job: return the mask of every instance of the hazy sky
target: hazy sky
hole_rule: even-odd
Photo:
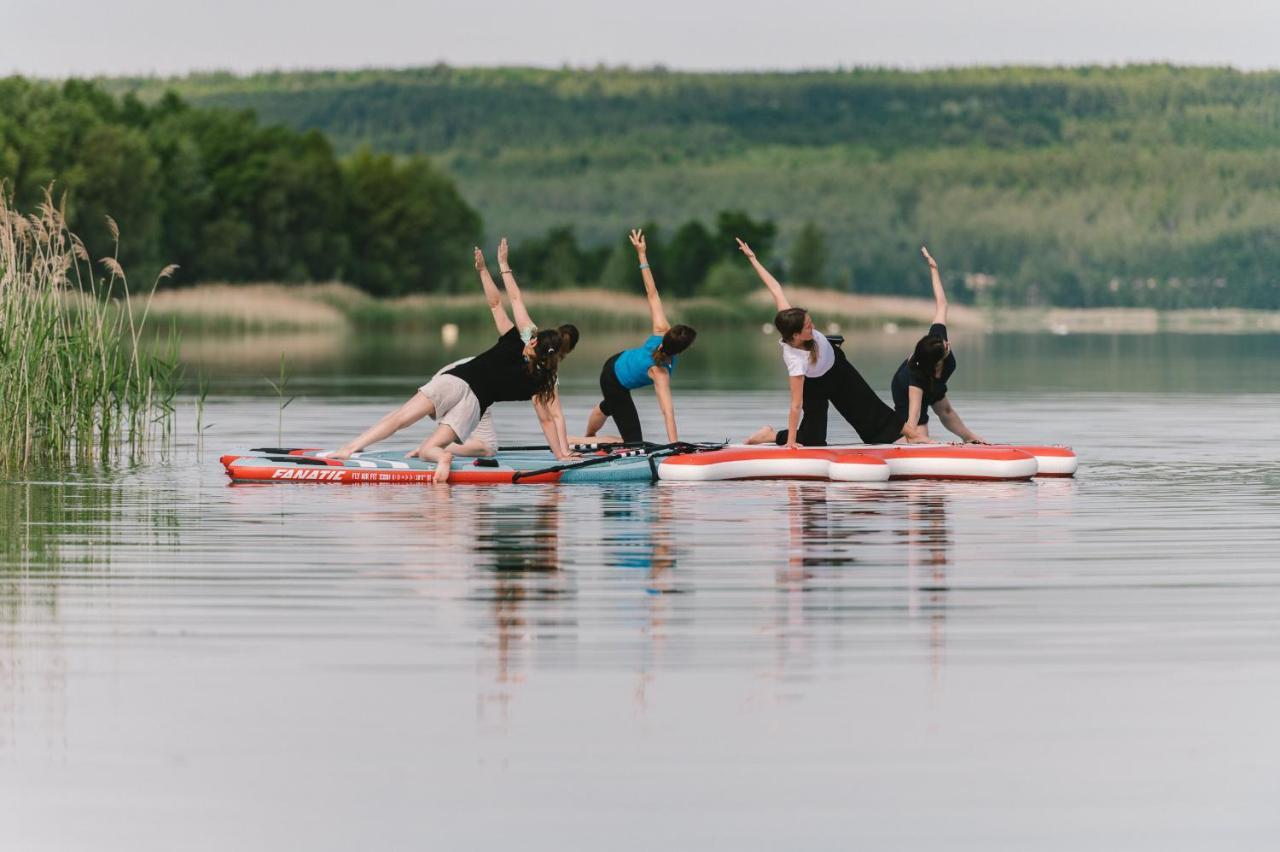
[[[1258,68],[1280,66],[1280,3],[1255,0],[1079,0],[1048,3],[1037,0],[783,0],[767,3],[720,0],[652,0],[648,3],[577,0],[549,3],[491,0],[481,3],[392,0],[304,0],[288,3],[269,0],[0,0],[0,72],[52,76],[104,73],[180,73],[188,70],[392,66],[431,64],[653,65],[692,69],[828,67],[871,64],[916,67],[959,64],[1176,62]]]

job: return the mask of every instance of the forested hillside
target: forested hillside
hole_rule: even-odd
[[[197,103],[251,107],[265,120],[323,131],[338,149],[426,153],[458,180],[462,194],[482,212],[488,233],[529,237],[566,224],[585,245],[611,244],[627,225],[654,220],[670,233],[689,219],[713,224],[717,211],[733,208],[776,223],[782,258],[808,221],[824,235],[829,258],[821,276],[832,286],[880,292],[922,287],[915,246],[927,240],[954,280],[967,280],[1001,303],[1280,306],[1275,274],[1280,255],[1280,74],[1154,66],[1129,68],[975,69],[916,73],[869,70],[776,74],[694,74],[663,71],[422,68],[418,70],[198,76],[174,81],[116,80],[111,85],[153,97],[169,85]]]
[[[33,211],[51,186],[56,204],[65,205],[70,227],[83,238],[94,260],[113,254],[137,280],[148,281],[163,265],[179,264],[173,282],[269,280],[287,282],[343,279],[379,295],[451,288],[470,275],[470,247],[481,234],[481,218],[459,195],[454,184],[424,157],[401,157],[365,152],[339,159],[324,134],[260,124],[250,112],[191,107],[172,93],[145,104],[132,96],[114,97],[89,82],[71,81],[58,86],[13,78],[0,80],[0,190],[22,210]],[[107,216],[117,222],[121,238],[117,248]]]

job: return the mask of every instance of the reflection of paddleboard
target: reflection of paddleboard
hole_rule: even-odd
[[[790,449],[765,445],[727,447],[650,459],[644,452],[631,455],[589,454],[566,467],[546,451],[500,451],[496,457],[484,459],[454,457],[448,481],[461,484],[649,481],[655,467],[660,480],[703,481],[746,479],[809,479],[863,482],[903,479],[1024,480],[1037,476],[1073,476],[1079,463],[1074,453],[1066,447],[927,444],[896,444]],[[406,457],[399,451],[357,453],[344,462],[328,458],[318,449],[265,448],[223,455],[221,461],[234,482],[292,482],[340,484],[433,483],[434,464]],[[556,466],[566,469],[529,474]]]

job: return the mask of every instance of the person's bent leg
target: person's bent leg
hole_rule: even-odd
[[[463,443],[453,443],[444,448],[450,453],[456,456],[471,457],[488,457],[496,454],[496,448],[482,440],[473,436]]]
[[[603,434],[596,434],[591,436],[567,436],[567,440],[571,448],[578,446],[606,446],[612,444],[619,444],[623,442],[621,436]]]
[[[474,429],[466,440],[449,445],[446,450],[456,456],[475,457],[483,457],[496,455],[498,448],[498,439],[492,418],[492,410],[485,410]]]
[[[643,436],[639,416],[630,391],[624,390],[610,401],[610,407],[615,424],[623,441],[627,443],[642,442]]]
[[[638,413],[631,392],[618,380],[614,366],[617,356],[613,356],[605,363],[600,379],[603,400],[598,407],[604,415],[612,417],[623,442],[639,442],[643,440],[643,436]]]
[[[605,412],[606,403],[603,401],[593,408],[589,415],[585,432],[585,436],[590,437],[595,436],[606,423],[608,416]]]
[[[841,415],[855,430],[863,442],[873,444],[894,442],[902,435],[903,419],[879,397],[856,369],[841,353],[829,374],[832,380],[829,389],[829,399]]]
[[[422,391],[418,391],[415,395],[398,408],[386,415],[358,437],[329,455],[329,457],[342,460],[370,445],[386,438],[426,417],[435,417],[435,405]]]
[[[441,423],[436,429],[414,452],[415,457],[435,463],[436,467],[434,479],[435,483],[443,483],[448,481],[453,454],[446,449],[451,444],[457,442],[458,437],[454,430],[451,426]]]

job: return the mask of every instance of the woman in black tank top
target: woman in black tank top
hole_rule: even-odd
[[[923,245],[920,251],[930,267],[935,304],[935,313],[928,334],[919,340],[911,357],[901,364],[892,379],[891,388],[897,414],[905,421],[904,430],[910,442],[927,443],[932,441],[929,435],[927,409],[931,407],[946,428],[966,443],[987,443],[969,429],[952,406],[947,395],[947,381],[958,366],[946,330],[948,303],[936,260]]]
[[[354,440],[329,455],[340,460],[428,416],[441,421],[431,435],[409,455],[436,463],[436,482],[447,482],[455,442],[465,442],[470,434],[460,435],[457,427],[441,419],[457,414],[457,421],[474,425],[493,403],[530,399],[549,444],[557,459],[572,458],[556,386],[558,363],[577,342],[578,332],[572,324],[534,333],[536,328],[525,307],[518,284],[508,262],[508,243],[503,237],[498,248],[498,260],[515,319],[509,318],[480,249],[475,248],[475,265],[500,338],[491,348],[446,372],[457,394],[449,411],[441,411],[422,388],[404,404],[388,414]]]

